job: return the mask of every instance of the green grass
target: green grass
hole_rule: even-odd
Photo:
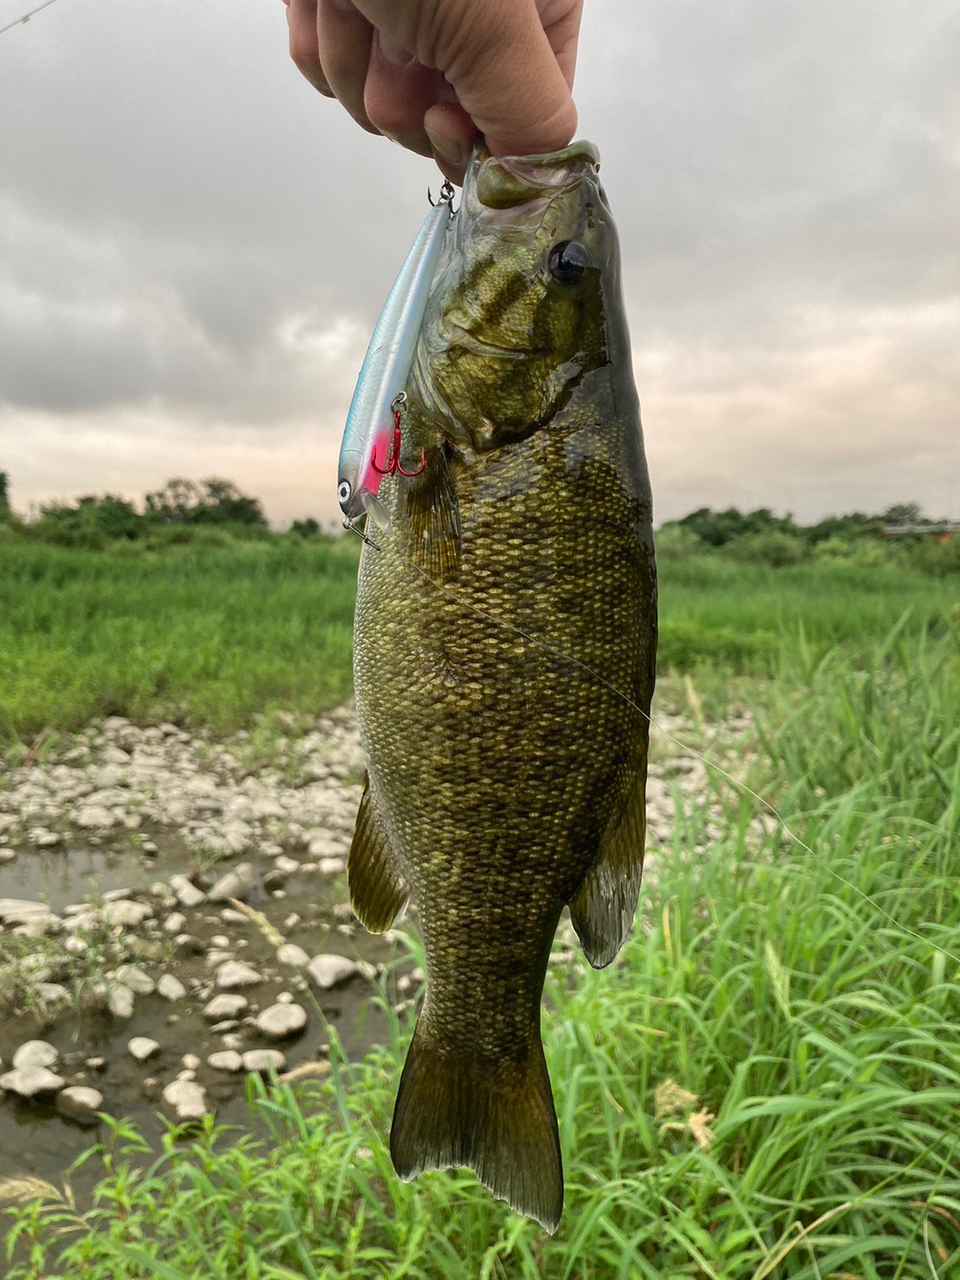
[[[867,568],[832,563],[778,567],[742,564],[716,555],[696,555],[683,560],[665,559],[660,564],[662,618],[660,669],[686,671],[720,667],[727,673],[781,676],[783,656],[791,658],[799,642],[819,656],[839,644],[858,646],[880,639],[908,610],[907,636],[947,630],[960,611],[960,576],[932,579],[908,569],[882,566]]]
[[[829,649],[798,639],[779,659],[792,678],[753,686],[760,724],[751,779],[781,809],[801,844],[774,825],[757,835],[758,805],[717,772],[695,800],[677,793],[678,814],[671,846],[659,851],[631,943],[604,973],[584,972],[579,962],[551,968],[543,1029],[566,1157],[566,1209],[555,1238],[491,1200],[469,1173],[435,1174],[406,1187],[393,1173],[385,1140],[409,1023],[393,1017],[390,1043],[357,1065],[336,1053],[333,1078],[298,1095],[289,1087],[253,1088],[252,1106],[274,1126],[269,1143],[218,1131],[212,1124],[189,1146],[170,1137],[145,1173],[139,1138],[123,1125],[100,1152],[106,1172],[92,1208],[25,1189],[12,1234],[31,1259],[11,1272],[11,1280],[38,1280],[55,1272],[99,1280],[270,1280],[409,1277],[460,1280],[479,1277],[732,1280],[943,1280],[960,1274],[960,1035],[957,1026],[960,926],[956,857],[960,832],[960,623],[916,627],[916,608],[876,637]],[[720,805],[720,839],[706,837]]]
[[[351,654],[357,551],[350,540],[308,542],[290,538],[242,542],[223,537],[212,545],[201,542],[148,551],[133,543],[108,552],[72,550],[18,540],[0,544],[0,738],[28,740],[45,731],[77,730],[96,718],[117,713],[145,723],[172,720],[221,732],[248,725],[257,714],[283,708],[315,714],[341,701],[351,691]]]
[[[359,541],[354,539],[304,541],[289,537],[244,541],[207,529],[181,545],[167,539],[165,544],[120,543],[105,551],[70,550],[16,538],[0,541],[0,740],[30,742],[40,735],[79,729],[98,717],[119,713],[146,724],[169,720],[222,732],[248,727],[260,715],[281,709],[315,716],[349,694],[353,602]],[[776,569],[703,555],[684,560],[666,559],[662,566],[661,671],[771,676],[781,674],[783,655],[795,651],[801,635],[815,657],[841,642],[858,646],[881,637],[907,609],[906,640],[946,627],[960,597],[960,577],[932,579],[898,568],[853,569],[846,565],[798,566]]]

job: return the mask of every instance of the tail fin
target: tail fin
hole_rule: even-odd
[[[525,1064],[502,1066],[464,1053],[448,1052],[439,1047],[418,1023],[401,1078],[391,1132],[391,1155],[398,1174],[407,1182],[425,1171],[468,1165],[495,1196],[508,1202],[514,1210],[539,1221],[551,1234],[558,1228],[563,1208],[562,1158],[551,1088],[541,1045],[538,1037]]]

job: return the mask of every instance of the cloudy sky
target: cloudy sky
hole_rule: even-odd
[[[335,513],[335,459],[353,383],[381,303],[425,211],[425,186],[438,180],[430,163],[363,133],[305,83],[288,61],[282,0],[63,0],[0,36],[0,468],[9,472],[15,509],[95,490],[139,496],[174,475],[224,475],[261,498],[272,521]],[[916,499],[933,515],[960,515],[960,5],[943,0],[587,0],[577,86],[582,135],[596,141],[622,238],[627,305],[659,520],[677,517],[700,505],[769,506],[804,518]],[[38,1],[0,0],[0,27]]]

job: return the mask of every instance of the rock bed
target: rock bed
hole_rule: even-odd
[[[286,1067],[282,1044],[297,1040],[332,987],[376,976],[377,965],[330,950],[318,951],[289,940],[293,932],[349,947],[358,927],[344,897],[343,870],[355,816],[362,759],[352,709],[345,707],[303,729],[290,722],[288,735],[274,733],[264,747],[246,733],[220,744],[168,724],[144,729],[114,716],[69,741],[52,759],[5,771],[0,789],[0,999],[5,1015],[3,1041],[10,1060],[0,1063],[0,1089],[15,1097],[54,1103],[61,1114],[83,1123],[106,1104],[95,1083],[108,1064],[97,1054],[70,1053],[67,1062],[52,1043],[30,1035],[71,1021],[81,1035],[102,1019],[131,1030],[126,1050],[144,1069],[144,1094],[158,1093],[167,1111],[177,1119],[193,1119],[211,1106],[199,1077]],[[182,868],[138,887],[114,889],[59,906],[5,894],[5,886],[31,857],[70,857],[77,844],[119,851],[147,877],[164,847],[177,849]],[[174,1052],[178,1024],[200,1013],[219,1046],[203,1058]],[[167,1044],[136,1032],[142,1007],[156,1025],[158,1001],[169,1008]],[[298,911],[287,910],[288,884],[296,881]],[[257,769],[256,756],[267,751],[278,766]],[[165,1076],[149,1074],[159,1061]],[[258,951],[253,964],[241,955]]]
[[[376,977],[378,965],[357,955],[356,945],[371,946],[346,903],[342,873],[356,812],[362,756],[352,707],[346,706],[306,726],[292,720],[263,744],[246,732],[219,743],[168,724],[143,729],[114,716],[67,741],[50,759],[7,770],[0,782],[0,1007],[5,1007],[0,1089],[13,1099],[54,1103],[59,1114],[80,1124],[95,1123],[98,1110],[115,1110],[99,1085],[110,1064],[102,1055],[83,1048],[65,1053],[44,1037],[69,1020],[79,1038],[99,1019],[122,1031],[127,1064],[140,1069],[139,1089],[177,1120],[194,1120],[215,1107],[243,1073],[286,1068],[289,1054],[335,988]],[[148,877],[166,847],[176,850],[178,867],[139,887],[119,887],[53,908],[46,902],[3,895],[10,874],[36,856],[68,858],[79,840],[86,846],[125,850]],[[705,767],[656,737],[648,791],[649,849],[673,837],[675,788],[703,800]],[[414,999],[424,976],[416,970],[402,974],[392,988],[401,1004]],[[577,962],[568,921],[558,936],[554,960]],[[712,751],[738,743],[750,722],[729,721]],[[680,711],[657,716],[666,735],[688,733]],[[178,1026],[203,1028],[203,1057],[178,1035]],[[328,1064],[315,1056],[292,1070],[322,1074]],[[709,808],[705,837],[719,834],[720,809]],[[149,1026],[139,1026],[141,1009],[149,1010]],[[319,933],[326,935],[322,951],[312,945]]]

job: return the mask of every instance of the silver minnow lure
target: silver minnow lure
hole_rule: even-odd
[[[338,477],[338,500],[348,528],[364,513],[378,517],[381,511],[376,496],[392,450],[397,454],[400,442],[393,439],[397,409],[402,401],[429,295],[452,211],[453,187],[445,181],[436,204],[431,208],[390,292],[376,326],[360,372],[348,414],[339,458]],[[379,449],[382,462],[376,462]]]

